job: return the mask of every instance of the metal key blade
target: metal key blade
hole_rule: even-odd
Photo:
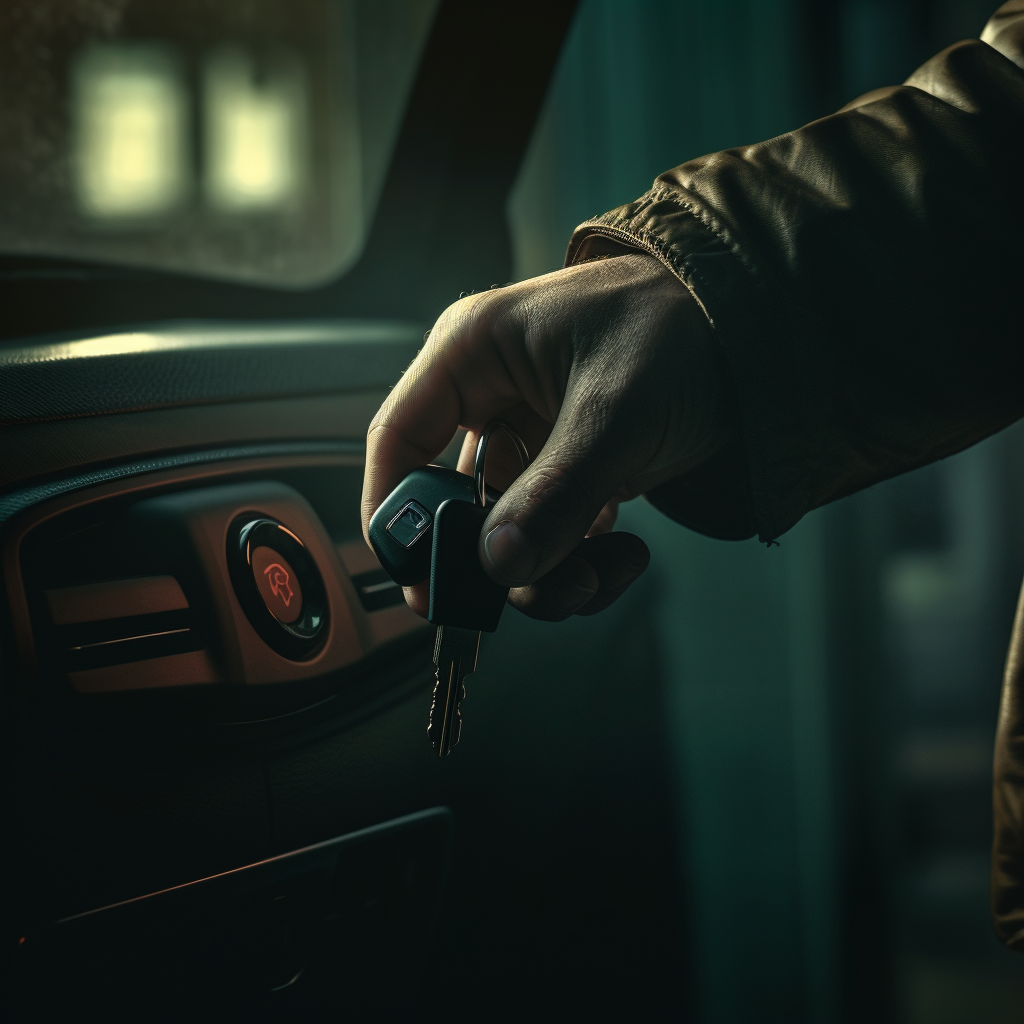
[[[461,718],[459,706],[464,693],[464,678],[475,670],[480,640],[480,632],[454,627],[438,626],[434,656],[436,668],[436,680],[428,725],[428,737],[436,748],[439,757],[445,757],[459,740],[461,729]]]

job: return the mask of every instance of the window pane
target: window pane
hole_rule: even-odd
[[[189,170],[187,98],[180,73],[170,53],[158,46],[102,45],[85,49],[72,71],[73,166],[77,203],[83,214],[100,220],[152,216],[169,213],[186,198]]]
[[[213,52],[205,63],[203,81],[205,148],[204,188],[209,207],[227,212],[284,210],[301,204],[307,172],[308,156],[306,134],[306,85],[301,60],[284,50],[261,80],[252,55],[236,45]]]

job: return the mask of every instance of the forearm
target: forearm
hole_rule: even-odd
[[[704,157],[665,173],[642,199],[577,229],[568,262],[587,257],[602,234],[647,251],[670,267],[699,300],[715,330],[734,402],[736,441],[701,470],[655,492],[654,500],[689,525],[720,535],[779,536],[809,510],[896,473],[961,450],[1024,415],[1019,287],[1024,278],[1024,196],[1018,182],[1024,162],[1024,1],[1003,7],[981,41],[962,42],[927,63],[902,86],[767,143]]]

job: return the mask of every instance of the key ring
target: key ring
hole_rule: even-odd
[[[513,441],[520,457],[524,471],[530,463],[529,452],[521,437],[512,425],[503,420],[492,420],[483,430],[478,441],[474,462],[475,504],[481,507],[486,507],[485,472],[485,465],[487,445],[490,435],[496,430],[504,430]]]

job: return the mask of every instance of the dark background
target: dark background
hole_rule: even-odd
[[[774,549],[704,540],[664,521],[638,502],[621,519],[653,544],[649,613],[658,621],[669,699],[700,1021],[795,1021],[1006,1022],[1024,1019],[1024,964],[992,937],[987,908],[991,759],[1002,664],[1023,569],[1024,434],[1018,426],[959,456],[868,491],[809,516]],[[995,5],[987,0],[831,0],[739,2],[583,0],[509,208],[519,277],[555,268],[575,223],[640,195],[658,172],[701,153],[767,138],[834,110],[863,91],[901,82],[927,57],[959,39],[978,35]]]

